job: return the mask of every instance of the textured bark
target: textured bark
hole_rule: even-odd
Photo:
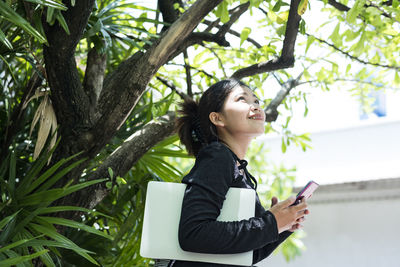
[[[165,64],[205,16],[215,8],[221,1],[205,0],[200,0],[196,2],[183,14],[171,26],[145,53],[138,52],[119,65],[117,69],[105,78],[98,101],[94,108],[89,87],[89,75],[85,80],[86,90],[80,81],[74,57],[74,52],[77,44],[81,38],[93,6],[94,0],[79,0],[74,7],[68,5],[68,10],[63,14],[69,27],[71,34],[67,35],[57,23],[53,26],[48,26],[45,30],[49,45],[44,48],[44,55],[49,82],[52,92],[52,97],[58,121],[60,122],[59,134],[61,135],[62,141],[53,156],[53,162],[77,153],[83,151],[79,158],[85,157],[89,160],[72,170],[58,186],[71,179],[77,180],[91,159],[96,156],[117,132],[139,100],[151,79],[160,67]],[[106,191],[103,184],[92,188],[80,191],[62,200],[58,204],[80,204],[83,208],[97,203],[105,196],[101,193]],[[155,141],[165,138],[168,134],[164,132],[160,139],[149,137],[144,132],[142,138],[149,138],[148,146],[155,145]],[[88,194],[95,196],[97,200],[87,201]],[[143,155],[133,149],[132,153],[136,155]],[[95,85],[96,89],[99,92],[99,85]],[[163,125],[166,129],[172,131],[169,127]],[[94,179],[98,177],[94,175],[90,177]],[[128,171],[128,166],[122,169]],[[101,80],[101,76],[95,79]],[[119,175],[123,176],[122,171]]]
[[[255,64],[251,66],[240,69],[233,74],[232,73],[232,77],[240,79],[257,74],[263,73],[286,68],[293,67],[295,59],[294,58],[294,50],[297,36],[298,32],[299,24],[301,18],[297,12],[298,7],[300,0],[291,0],[289,14],[286,28],[285,37],[283,42],[283,46],[281,54],[279,58],[266,62]]]
[[[103,85],[104,76],[106,68],[107,58],[106,54],[99,54],[95,48],[93,48],[88,52],[87,64],[83,86],[86,93],[88,95],[91,102],[91,106],[94,107],[96,106],[98,98],[99,98]]]
[[[112,168],[114,177],[120,176],[124,176],[141,157],[150,149],[160,141],[173,134],[175,122],[175,114],[171,112],[150,122],[142,129],[135,133],[125,140],[123,144],[111,154],[100,167],[90,175],[89,180],[101,178],[109,177],[108,168]],[[109,191],[104,182],[86,189],[84,195],[80,195],[74,202],[80,205],[92,208],[98,204],[107,194]]]

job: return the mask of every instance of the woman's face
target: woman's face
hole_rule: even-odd
[[[265,113],[260,107],[260,102],[251,89],[245,86],[236,86],[230,93],[225,100],[222,111],[220,112],[221,120],[226,131],[233,135],[244,135],[254,137],[264,133]]]

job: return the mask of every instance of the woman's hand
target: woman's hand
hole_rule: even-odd
[[[309,214],[309,210],[307,208],[307,202],[303,199],[298,205],[294,206],[289,206],[295,201],[295,197],[291,197],[283,201],[278,203],[276,196],[271,199],[271,208],[268,210],[274,215],[277,222],[278,232],[280,233],[287,230],[292,231],[292,232],[303,227],[300,223],[305,220],[305,215]]]

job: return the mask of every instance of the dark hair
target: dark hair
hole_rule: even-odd
[[[188,154],[196,156],[201,148],[205,145],[218,140],[217,130],[214,124],[210,120],[208,115],[212,112],[219,112],[222,110],[225,100],[231,91],[238,85],[249,87],[242,82],[236,79],[227,79],[218,82],[209,87],[203,94],[198,102],[191,100],[186,100],[181,104],[181,108],[178,112],[180,116],[176,119],[176,130],[182,143],[185,145]]]

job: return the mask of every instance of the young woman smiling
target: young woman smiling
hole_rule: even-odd
[[[304,218],[309,212],[305,201],[295,206],[290,206],[295,200],[294,196],[279,203],[273,196],[271,208],[267,210],[262,206],[257,195],[256,200],[255,216],[247,220],[231,222],[222,222],[216,221],[229,187],[248,188],[257,189],[257,181],[246,169],[247,162],[244,158],[249,145],[254,138],[264,133],[265,114],[259,105],[259,101],[250,88],[240,81],[233,79],[228,79],[216,83],[206,90],[198,103],[191,101],[184,102],[180,111],[180,116],[177,120],[177,132],[188,153],[196,157],[195,165],[181,182],[187,184],[183,201],[179,229],[179,242],[182,249],[190,252],[225,254],[253,251],[253,263],[257,263],[266,257],[295,230],[299,229]],[[169,261],[169,266],[180,267],[228,266],[219,264],[200,262]]]

